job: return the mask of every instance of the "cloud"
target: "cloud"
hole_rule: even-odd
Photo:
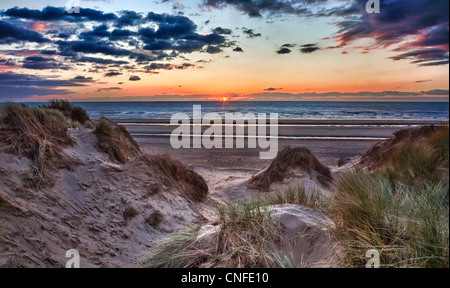
[[[78,76],[77,76],[70,80],[73,82],[82,83],[90,83],[95,82],[92,77]]]
[[[0,58],[0,66],[17,67],[18,67],[18,66],[15,60],[11,58],[5,59],[7,58],[1,57]]]
[[[274,14],[285,13],[303,15],[307,15],[312,13],[307,9],[305,4],[312,5],[310,4],[324,3],[328,0],[316,0],[294,1],[272,0],[256,1],[258,0],[204,0],[205,5],[219,9],[225,7],[229,5],[243,12],[251,17],[261,17],[262,13],[266,12]]]
[[[116,20],[115,25],[120,28],[130,26],[136,26],[142,23],[143,23],[143,18],[141,14],[139,14],[134,11],[122,11],[120,12],[121,16]]]
[[[231,34],[231,30],[223,27],[217,27],[208,33],[199,33],[197,25],[189,18],[181,15],[160,14],[151,12],[145,14],[127,10],[114,13],[107,13],[93,9],[81,9],[80,13],[67,14],[64,8],[48,6],[41,10],[14,7],[0,12],[1,17],[0,24],[0,44],[9,44],[16,43],[24,45],[28,43],[48,44],[45,49],[39,50],[33,55],[58,56],[56,59],[66,62],[89,63],[96,65],[105,65],[101,69],[127,65],[127,70],[139,72],[152,62],[171,61],[178,57],[183,58],[183,54],[195,52],[214,54],[221,53],[223,47],[231,47],[231,42],[227,40],[226,36]],[[22,59],[24,68],[33,69],[68,69],[68,67],[51,58],[42,57],[33,59]],[[34,26],[35,21],[42,21],[51,26],[51,30],[47,29],[44,35],[19,26],[30,27]],[[184,69],[190,66],[173,64],[172,69]],[[100,68],[95,66],[87,71],[94,71]]]
[[[217,54],[223,51],[222,50],[220,47],[214,46],[208,46],[205,51],[206,53],[213,54]]]
[[[240,47],[236,47],[232,50],[235,52],[244,52],[244,50]]]
[[[277,51],[275,52],[278,54],[288,54],[292,52],[290,49],[286,48],[282,48]]]
[[[228,35],[232,34],[232,30],[230,29],[228,29],[220,27],[216,27],[214,30],[213,28],[213,32],[221,35]]]
[[[50,58],[39,56],[31,56],[24,59],[22,67],[27,69],[40,70],[56,69],[65,70],[69,70],[69,66],[66,65],[59,62],[52,58]]]
[[[85,62],[98,64],[109,65],[121,65],[130,63],[128,61],[118,60],[107,59],[103,58],[91,57],[82,56],[84,57],[77,58],[75,57],[71,59],[75,62]]]
[[[184,63],[180,65],[176,65],[168,63],[151,63],[151,64],[143,68],[147,70],[147,72],[151,72],[155,70],[173,70],[171,69],[183,70],[192,67],[196,66],[195,65],[190,63]]]
[[[111,71],[107,73],[103,76],[108,77],[113,77],[121,75],[123,75],[123,73],[115,71]]]
[[[65,95],[73,93],[73,92],[66,89],[57,89],[57,87],[70,87],[83,86],[85,85],[69,80],[64,80],[46,79],[39,76],[26,74],[18,74],[10,72],[0,73],[0,100],[4,101],[17,99],[28,98],[35,96],[60,95]]]
[[[21,8],[15,7],[7,10],[1,13],[2,16],[8,16],[14,18],[33,20],[40,21],[57,21],[78,22],[95,21],[100,22],[104,22],[118,20],[117,14],[109,13],[104,13],[98,10],[86,8],[80,8],[80,13],[74,13],[70,14],[66,12],[65,8],[59,7],[53,7],[49,6],[41,10],[34,10],[26,8]]]
[[[35,31],[16,26],[4,21],[0,20],[0,44],[9,44],[21,42],[47,43],[51,41],[45,38],[39,33]]]
[[[110,87],[106,88],[100,88],[95,92],[97,93],[105,91],[111,91],[118,90],[122,90],[122,88],[118,87]]]
[[[444,65],[449,63],[448,56],[448,52],[443,49],[439,48],[435,48],[427,49],[425,48],[420,50],[416,50],[404,53],[391,57],[389,58],[396,61],[406,59],[411,59],[413,63],[417,64],[420,66],[430,66]]]
[[[58,86],[63,87],[86,86],[79,83],[73,79],[69,80],[64,80],[46,79],[39,76],[32,75],[26,74],[18,74],[10,72],[6,72],[4,73],[0,73],[0,86],[23,86],[49,87]]]
[[[142,79],[138,76],[131,76],[129,79],[129,81],[139,81]]]
[[[449,0],[381,0],[382,13],[376,14],[369,14],[365,12],[366,0],[354,0],[353,5],[347,9],[334,11],[329,14],[344,17],[344,19],[336,24],[340,29],[335,39],[340,43],[337,47],[344,47],[360,39],[369,38],[376,40],[372,48],[385,48],[397,45],[394,50],[400,53],[390,59],[397,60],[409,59],[412,63],[422,66],[444,65],[448,63],[449,55]]]
[[[282,90],[282,88],[275,88],[271,87],[263,90],[270,92],[275,91]]]
[[[243,28],[243,33],[246,34],[248,38],[253,38],[260,37],[263,35],[260,33],[255,33],[253,29],[249,29]]]
[[[306,45],[301,45],[300,48],[300,52],[307,54],[313,53],[314,52],[320,49],[317,45],[318,44],[304,44]]]

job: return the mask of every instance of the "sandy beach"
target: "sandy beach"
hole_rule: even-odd
[[[170,125],[170,119],[122,119],[116,121],[126,127],[139,144],[144,152],[162,154],[166,153],[181,161],[204,177],[209,186],[211,195],[216,199],[231,200],[239,199],[242,195],[236,195],[231,187],[239,186],[242,181],[249,178],[271,163],[271,160],[260,160],[259,155],[260,149],[215,149],[192,149],[175,149],[170,146],[170,134],[178,125]],[[398,130],[425,125],[437,124],[441,122],[433,120],[295,120],[279,119],[279,150],[285,146],[298,147],[305,147],[311,150],[316,157],[325,165],[333,170],[337,169],[339,159],[362,155],[375,144],[385,139],[392,137],[394,132]],[[202,130],[208,129],[205,125]]]
[[[384,139],[392,137],[394,131],[424,125],[438,124],[441,122],[434,120],[315,120],[279,119],[279,147],[288,146],[296,147],[303,146],[308,148],[326,165],[331,167],[336,166],[339,159],[361,155],[376,143]],[[242,170],[251,170],[258,171],[271,160],[259,160],[259,153],[262,149],[192,149],[173,149],[170,144],[170,133],[179,125],[170,125],[170,119],[118,119],[118,123],[124,125],[141,146],[145,152],[154,153],[167,153],[187,164],[199,168],[235,169]],[[202,126],[203,132],[209,126]]]

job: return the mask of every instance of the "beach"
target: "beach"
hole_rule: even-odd
[[[326,120],[284,119],[279,121],[279,135],[278,144],[280,148],[284,146],[303,146],[310,149],[324,164],[331,167],[336,166],[339,159],[361,155],[377,142],[392,137],[393,133],[398,130],[424,125],[439,124],[439,120]],[[234,169],[259,170],[271,161],[258,159],[261,149],[236,148],[232,149],[203,149],[175,149],[170,146],[170,134],[178,125],[170,125],[170,119],[117,119],[118,123],[124,125],[141,146],[145,152],[154,153],[167,153],[189,165],[201,168]],[[203,131],[210,126],[202,126]]]
[[[239,186],[242,182],[269,165],[272,161],[259,159],[259,153],[262,149],[235,148],[231,149],[204,148],[198,149],[173,149],[170,143],[170,133],[179,125],[170,125],[170,119],[121,119],[116,121],[125,126],[140,145],[143,151],[148,153],[169,154],[197,172],[204,177],[209,187],[211,195],[216,199],[235,200],[244,195],[235,195],[229,188]],[[316,157],[325,165],[337,171],[339,159],[360,156],[377,143],[393,136],[394,131],[425,125],[438,124],[442,122],[435,120],[328,120],[282,119],[279,123],[279,134],[278,145],[281,150],[284,146],[299,147],[305,147],[311,150]],[[202,131],[209,127],[203,126]]]

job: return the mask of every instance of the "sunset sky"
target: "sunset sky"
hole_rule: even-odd
[[[80,13],[66,13],[66,0],[16,1],[0,0],[0,101],[44,101],[48,99],[61,98],[73,101],[154,100],[216,100],[223,96],[236,100],[449,100],[449,0],[381,0],[381,14],[366,13],[366,0],[201,0],[187,1],[147,0],[80,0]]]

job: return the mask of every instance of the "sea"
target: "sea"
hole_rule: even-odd
[[[233,113],[240,112],[244,114],[251,112],[255,114],[260,113],[278,113],[278,117],[282,119],[391,119],[399,120],[404,119],[424,119],[449,121],[449,102],[365,102],[357,101],[351,102],[345,101],[304,101],[300,102],[284,101],[252,101],[208,102],[185,102],[73,102],[74,105],[80,106],[85,109],[91,118],[99,118],[103,116],[112,119],[137,119],[170,118],[176,113],[185,113],[192,117],[194,105],[201,105],[203,115],[207,113],[218,113],[222,116],[226,113]],[[23,103],[31,106],[42,105],[47,103]]]

